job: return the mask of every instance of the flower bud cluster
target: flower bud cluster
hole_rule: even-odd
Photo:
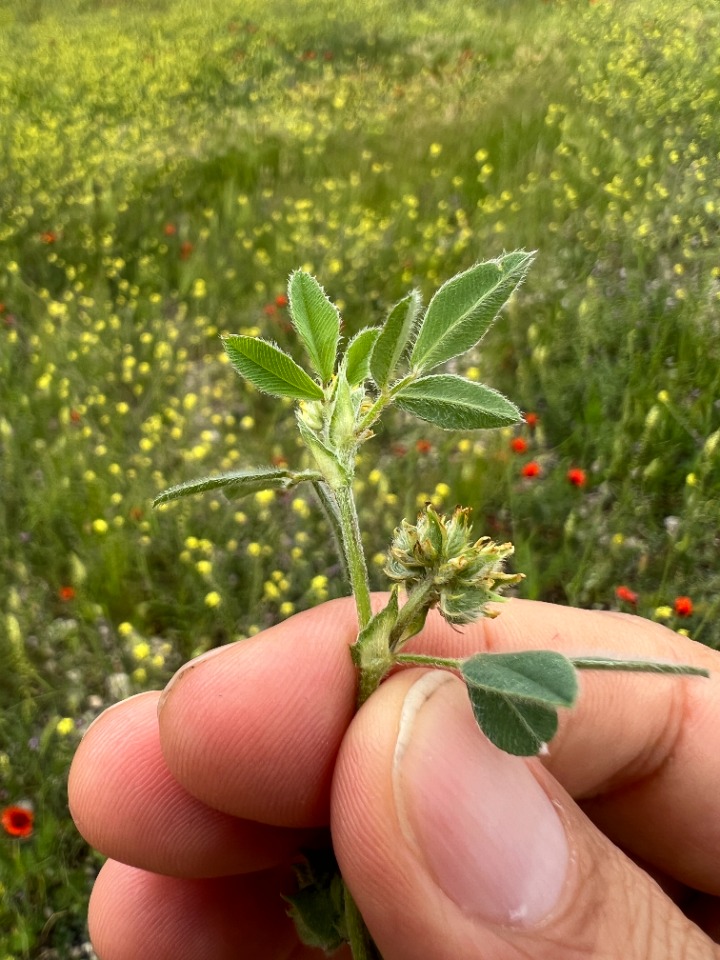
[[[515,550],[510,543],[498,544],[485,537],[473,541],[471,533],[470,508],[457,507],[449,518],[438,514],[428,503],[414,526],[405,520],[395,531],[385,571],[390,578],[403,584],[408,592],[422,583],[427,591],[427,606],[437,606],[442,616],[452,624],[466,624],[485,616],[497,615],[485,609],[486,603],[504,599],[498,593],[503,587],[521,581],[523,574],[507,574],[502,570],[505,559]]]

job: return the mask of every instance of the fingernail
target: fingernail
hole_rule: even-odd
[[[569,846],[557,810],[521,758],[509,756],[492,745],[477,728],[464,686],[455,677],[435,671],[424,675],[408,692],[401,715],[394,771],[394,787],[400,822],[441,889],[467,915],[486,922],[522,927],[537,925],[552,911],[562,893],[569,862]]]
[[[157,709],[158,717],[162,709],[171,690],[175,688],[181,678],[205,661],[226,650],[234,644],[229,644],[213,648],[183,665],[172,677],[163,690],[158,701]]]

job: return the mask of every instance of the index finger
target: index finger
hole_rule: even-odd
[[[431,614],[425,631],[411,642],[413,651],[456,657],[489,650],[554,649],[567,654],[666,659],[691,663],[715,671],[710,680],[652,676],[633,673],[582,673],[578,706],[562,715],[558,737],[551,743],[547,766],[566,789],[583,804],[617,843],[692,886],[720,894],[720,833],[715,802],[720,784],[720,700],[718,696],[719,654],[643,619],[514,599],[503,606],[499,618],[481,620],[459,633]],[[350,601],[334,601],[285,621],[264,634],[217,651],[208,659],[187,665],[171,684],[160,713],[161,740],[167,764],[185,789],[213,807],[241,817],[282,826],[316,826],[328,823],[330,788],[335,758],[354,709],[356,678],[347,648],[357,632],[354,608]]]

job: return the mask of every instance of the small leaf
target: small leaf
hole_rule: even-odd
[[[321,286],[313,276],[301,270],[297,270],[291,274],[288,285],[289,308],[292,321],[308,352],[313,367],[324,383],[328,383],[333,375],[340,328],[340,318],[336,307],[329,299]]]
[[[499,427],[522,421],[522,415],[518,408],[500,393],[486,386],[452,374],[429,375],[412,382],[397,393],[394,401],[400,408],[444,429],[473,430]]]
[[[518,251],[493,260],[477,264],[468,270],[455,276],[440,287],[430,302],[411,356],[411,363],[414,369],[424,371],[464,353],[480,341],[493,322],[501,308],[524,278],[535,254]]]
[[[411,336],[422,304],[419,292],[414,290],[393,308],[383,326],[373,349],[370,361],[370,369],[374,382],[381,388],[387,385],[392,377]]]
[[[533,755],[555,735],[558,723],[556,706],[571,707],[577,696],[577,677],[572,663],[564,656],[553,651],[529,651],[515,654],[477,654],[461,663],[461,674],[467,685],[473,711],[478,724],[491,742],[508,753],[525,756]]]
[[[575,669],[569,659],[557,652],[540,650],[505,654],[479,653],[463,661],[461,667],[462,674],[468,684],[494,692],[526,700],[567,707],[574,705],[578,688]]]
[[[182,483],[173,486],[160,493],[153,501],[154,506],[187,496],[211,490],[222,489],[224,494],[230,499],[239,498],[266,489],[286,489],[304,480],[319,479],[320,475],[309,471],[296,473],[284,468],[260,467],[226,473]]]
[[[322,389],[291,357],[273,344],[258,338],[240,335],[231,335],[223,338],[223,346],[235,370],[253,384],[258,389],[271,395],[298,399],[321,400],[325,397]]]
[[[507,753],[518,756],[535,756],[552,739],[557,731],[558,723],[557,710],[553,707],[548,707],[541,704],[519,701],[468,686],[468,692],[476,722],[488,739],[500,749]]]
[[[348,382],[351,387],[360,385],[370,377],[370,357],[375,343],[380,333],[380,327],[370,327],[359,331],[350,341],[345,351],[343,364]]]

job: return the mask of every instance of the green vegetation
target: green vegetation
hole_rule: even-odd
[[[718,8],[714,0],[629,0],[621,16],[610,2],[488,2],[371,0],[361,5],[298,2],[290,19],[280,0],[209,1],[15,0],[0,14],[0,806],[32,805],[35,830],[24,840],[0,830],[0,959],[82,957],[87,892],[99,860],[78,838],[66,812],[65,773],[81,730],[109,703],[133,692],[161,687],[182,661],[212,646],[256,632],[292,612],[345,591],[318,506],[302,489],[267,491],[233,504],[219,492],[150,509],[158,491],[192,477],[266,463],[305,468],[289,407],[245,390],[223,357],[220,334],[261,335],[292,352],[285,298],[287,276],[298,266],[316,275],[342,310],[344,338],[379,319],[413,285],[427,295],[453,274],[510,248],[539,250],[529,280],[487,337],[493,344],[458,371],[502,390],[534,417],[504,434],[444,434],[397,413],[358,464],[357,499],[374,539],[366,544],[378,586],[392,529],[426,501],[448,510],[458,501],[473,508],[477,533],[514,541],[523,597],[639,612],[719,647],[720,347],[720,169]]]

